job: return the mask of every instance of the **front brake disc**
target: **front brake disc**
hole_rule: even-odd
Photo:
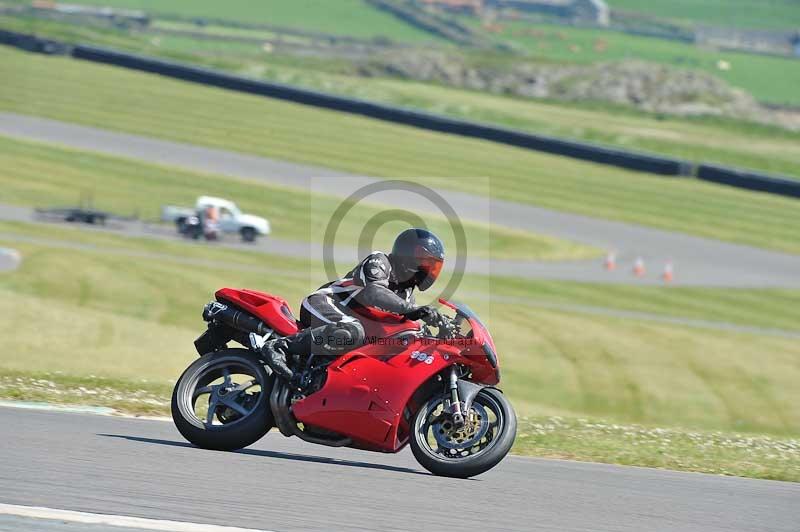
[[[431,426],[434,437],[440,447],[448,449],[465,449],[475,446],[486,434],[489,427],[489,421],[487,413],[483,406],[477,403],[473,403],[469,414],[465,419],[465,423],[463,427],[457,427],[449,416],[440,416]]]

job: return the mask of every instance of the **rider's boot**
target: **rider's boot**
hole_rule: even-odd
[[[261,349],[267,365],[273,372],[290,382],[294,374],[287,364],[287,351],[286,342],[281,339],[266,342]]]
[[[363,345],[365,338],[363,326],[356,320],[341,321],[342,322],[323,325],[313,328],[308,328],[288,337],[265,342],[261,348],[262,353],[268,366],[277,374],[288,380],[292,380],[293,372],[287,363],[287,356],[300,357],[305,357],[311,354],[336,357],[346,351]],[[252,343],[256,339],[251,339]]]

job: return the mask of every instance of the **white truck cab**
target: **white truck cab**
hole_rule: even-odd
[[[225,233],[238,233],[244,241],[250,242],[255,241],[258,236],[265,236],[271,233],[269,221],[262,217],[243,213],[234,202],[221,198],[206,196],[199,196],[193,209],[170,206],[162,206],[162,220],[173,222],[177,225],[179,231],[183,233],[188,219],[193,216],[201,216],[210,206],[218,210],[218,218],[219,230]]]

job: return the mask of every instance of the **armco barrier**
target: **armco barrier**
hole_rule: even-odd
[[[0,44],[12,46],[28,51],[47,54],[68,54],[71,46],[60,42],[42,38],[32,35],[9,31],[0,29]]]
[[[486,140],[629,169],[664,175],[691,175],[693,168],[691,163],[682,160],[634,152],[586,143],[544,136],[473,122],[465,121],[383,104],[328,94],[307,89],[245,78],[203,68],[97,47],[80,45],[73,48],[73,56],[80,59],[109,64],[158,74],[197,83],[285,100],[307,105],[367,116],[373,118],[446,133]]]
[[[698,168],[697,177],[702,180],[752,190],[793,197],[800,198],[800,181],[751,171],[708,164],[701,164]]]

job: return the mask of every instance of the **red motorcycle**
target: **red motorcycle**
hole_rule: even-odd
[[[511,449],[516,433],[516,417],[512,406],[496,387],[501,377],[494,342],[484,324],[467,306],[438,300],[456,313],[432,326],[405,320],[382,322],[366,320],[367,343],[336,358],[312,354],[294,363],[295,377],[289,382],[270,373],[253,338],[264,340],[295,334],[301,328],[284,299],[261,292],[225,288],[216,292],[216,300],[205,307],[203,317],[209,328],[194,342],[200,357],[185,370],[175,386],[172,399],[172,417],[182,436],[199,447],[218,450],[236,450],[253,444],[275,426],[285,436],[295,436],[315,444],[396,453],[409,444],[416,459],[427,470],[437,475],[464,478],[481,474],[498,464]],[[240,343],[245,349],[227,347],[231,340]]]

